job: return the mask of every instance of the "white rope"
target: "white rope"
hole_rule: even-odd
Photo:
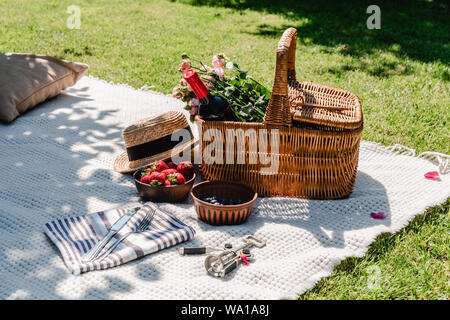
[[[386,147],[387,150],[400,154],[411,156],[415,156],[416,152],[414,149],[410,148],[407,147],[400,144],[394,144],[396,145]]]
[[[427,151],[420,153],[417,157],[427,160],[438,166],[439,172],[441,174],[446,174],[450,172],[450,156],[442,153]],[[400,144],[394,144],[396,145],[386,147],[386,149],[394,153],[406,155],[411,156],[416,156],[416,152],[413,148],[409,148]]]
[[[417,156],[421,158],[428,160],[437,165],[438,165],[440,174],[447,174],[450,170],[450,156],[448,155],[436,152],[432,152],[426,151],[428,152],[423,152]]]

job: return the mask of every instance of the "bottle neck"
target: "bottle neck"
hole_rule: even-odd
[[[193,69],[189,69],[183,73],[183,77],[188,83],[191,87],[194,92],[201,102],[204,98],[208,99],[207,105],[209,102],[208,95],[209,97],[209,90],[208,90],[203,82],[198,75]]]
[[[209,105],[209,104],[211,100],[211,95],[209,92],[208,95],[206,97],[199,99],[200,105]]]

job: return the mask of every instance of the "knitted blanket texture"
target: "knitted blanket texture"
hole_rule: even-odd
[[[447,175],[442,175],[442,182],[424,179],[424,173],[438,169],[434,163],[397,150],[366,141],[361,142],[357,181],[353,192],[348,199],[327,201],[286,198],[259,198],[250,217],[244,225],[214,227],[198,221],[191,198],[180,204],[160,203],[160,207],[194,229],[196,234],[193,240],[155,253],[114,268],[74,275],[67,269],[58,250],[42,231],[45,223],[63,217],[76,216],[118,207],[135,207],[140,201],[131,176],[119,174],[112,170],[114,159],[125,150],[121,131],[132,122],[170,110],[183,110],[183,103],[168,96],[151,91],[137,90],[125,85],[116,85],[90,77],[84,77],[73,87],[17,119],[13,124],[0,126],[0,299],[278,299],[282,298],[295,299],[321,279],[330,275],[334,267],[347,257],[363,257],[378,235],[386,232],[395,233],[428,208],[443,202],[450,196],[450,180]],[[250,233],[268,242],[264,248],[251,250],[256,260],[248,266],[242,264],[225,279],[213,278],[207,274],[203,265],[205,256],[180,256],[176,250],[181,246],[205,246],[220,247],[227,242],[238,244],[240,239]],[[387,218],[380,220],[372,219],[370,212],[386,212]],[[193,131],[198,137],[197,128],[193,127]]]

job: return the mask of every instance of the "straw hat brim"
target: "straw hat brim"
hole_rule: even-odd
[[[174,153],[177,154],[181,152],[187,151],[188,148],[192,151],[197,140],[198,139],[194,138],[186,143],[182,145],[161,153],[145,158],[134,161],[132,166],[129,160],[127,152],[122,153],[121,155],[117,157],[114,163],[114,168],[113,166],[114,171],[121,173],[130,173],[147,166],[153,162],[170,158]]]

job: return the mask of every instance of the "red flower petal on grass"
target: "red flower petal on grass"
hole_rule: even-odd
[[[430,171],[432,172],[428,172],[424,174],[424,176],[425,178],[430,180],[439,181],[441,180],[438,172],[436,171]]]
[[[347,50],[349,48],[347,47],[349,46],[346,45],[342,46],[343,51],[344,50]]]
[[[377,213],[373,212],[369,214],[371,215],[370,216],[374,219],[383,219],[387,217],[385,216],[387,216],[385,212],[379,212]]]

